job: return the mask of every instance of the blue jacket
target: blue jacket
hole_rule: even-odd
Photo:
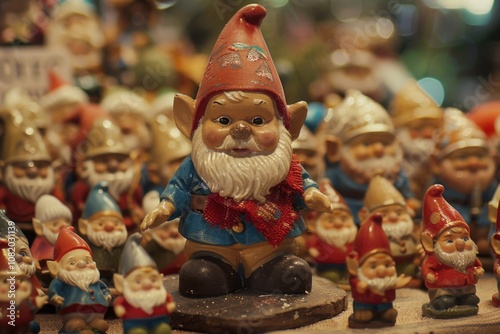
[[[54,278],[49,286],[49,300],[51,300],[56,294],[64,298],[64,302],[59,309],[61,313],[70,313],[64,310],[74,310],[78,311],[79,306],[95,306],[97,310],[106,308],[110,305],[106,299],[106,296],[110,295],[109,289],[107,287],[101,280],[89,286],[88,291],[83,291],[78,287],[65,283],[58,278]]]

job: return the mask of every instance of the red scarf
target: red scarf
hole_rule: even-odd
[[[262,233],[271,245],[278,246],[291,230],[295,222],[299,216],[298,210],[294,209],[293,205],[294,199],[294,194],[303,194],[302,167],[293,155],[289,172],[285,180],[270,189],[270,194],[266,196],[266,202],[259,202],[255,200],[244,200],[237,202],[228,197],[222,197],[216,193],[210,194],[207,199],[203,215],[204,219],[214,226],[217,226],[223,229],[228,229],[239,224],[241,215],[244,215],[246,221],[251,222],[258,232]]]

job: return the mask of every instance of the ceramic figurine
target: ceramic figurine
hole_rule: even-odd
[[[403,169],[406,173],[410,181],[410,185],[413,192],[418,198],[423,198],[424,193],[431,180],[431,175],[429,163],[429,156],[433,152],[435,145],[435,140],[443,126],[443,111],[436,103],[414,80],[410,80],[397,91],[391,102],[390,111],[396,130],[396,136],[401,144],[403,149]]]
[[[426,254],[422,264],[422,275],[428,290],[430,302],[422,306],[423,315],[433,318],[453,318],[474,315],[478,313],[479,298],[476,294],[476,285],[480,276],[485,272],[477,256],[477,246],[471,238],[469,226],[459,212],[443,198],[445,189],[442,185],[436,184],[429,187],[424,198],[423,211],[423,229],[421,241]]]
[[[447,108],[444,112],[444,128],[437,140],[437,144],[430,161],[433,177],[433,183],[442,184],[445,188],[443,196],[460,214],[470,227],[471,237],[477,242],[480,257],[490,257],[489,239],[490,223],[487,205],[488,201],[493,197],[497,184],[494,177],[495,171],[495,164],[493,158],[490,154],[490,146],[483,131],[466,117],[459,109]]]
[[[309,255],[313,258],[317,268],[317,274],[331,280],[344,290],[349,290],[349,275],[346,265],[346,257],[353,249],[354,241],[357,231],[352,214],[349,208],[342,197],[333,189],[329,180],[325,179],[320,182],[320,189],[332,202],[334,207],[333,212],[329,213],[325,212],[320,214],[317,219],[314,231],[307,241],[307,247]]]
[[[396,269],[398,274],[403,274],[412,278],[411,287],[420,287],[422,283],[419,269],[422,258],[422,252],[419,234],[417,235],[411,213],[401,193],[384,177],[378,175],[370,180],[363,204],[363,208],[359,212],[360,221],[364,221],[370,215],[374,213],[381,213],[383,217],[382,227],[389,240],[392,256],[396,264]]]
[[[152,140],[152,136],[149,131],[147,124],[150,104],[142,97],[131,90],[121,89],[116,89],[105,96],[100,104],[103,109],[108,112],[121,131],[123,144],[130,150],[133,160],[140,164],[144,163],[147,159],[147,153],[151,145]]]
[[[35,215],[32,220],[33,228],[37,234],[31,246],[32,255],[37,259],[40,265],[40,280],[44,287],[48,287],[50,283],[51,279],[46,263],[47,260],[53,260],[54,247],[59,233],[62,228],[72,224],[72,215],[70,209],[54,196],[48,195],[42,195],[37,201],[35,207]]]
[[[496,204],[496,220],[494,223],[495,229],[494,233],[490,236],[490,245],[495,259],[493,267],[493,272],[496,278],[497,282],[497,288],[498,292],[493,294],[492,298],[492,302],[494,306],[499,307],[500,305],[500,222],[499,224],[500,218],[498,208],[499,201],[497,199]]]
[[[163,281],[163,275],[159,272],[155,263],[140,245],[141,234],[135,233],[130,236],[125,245],[120,261],[120,265],[118,273],[114,275],[114,282],[116,289],[124,295],[117,297],[113,303],[115,314],[123,320],[123,329],[125,334],[131,334],[139,332],[146,334],[150,333],[153,334],[157,333],[168,334],[172,331],[169,322],[169,317],[175,309],[175,304],[172,297],[165,288]]]
[[[390,180],[403,195],[409,207],[416,211],[420,206],[420,202],[414,196],[410,189],[408,180],[402,168],[402,149],[395,137],[395,129],[388,113],[382,106],[358,91],[349,90],[343,102],[335,108],[331,110],[325,118],[327,125],[325,137],[327,148],[326,157],[327,161],[326,174],[337,191],[342,195],[349,206],[354,216],[357,225],[359,225],[358,213],[363,205],[363,200],[370,181],[375,175],[381,175]]]
[[[104,317],[112,297],[107,287],[101,280],[91,249],[85,241],[75,233],[73,226],[62,228],[59,234],[54,251],[54,261],[47,262],[50,272],[54,278],[49,287],[49,302],[56,306],[57,313],[62,317],[63,326],[58,333],[79,333],[83,334],[104,333],[108,330],[109,326]]]
[[[174,219],[176,220],[166,222],[155,228],[145,231],[142,238],[141,245],[155,262],[160,273],[167,275],[178,273],[180,269],[185,262],[184,247],[187,240],[178,232],[179,219]]]
[[[388,240],[382,228],[382,214],[374,213],[367,218],[361,225],[355,238],[353,251],[347,255],[346,261],[350,276],[350,283],[353,300],[353,314],[349,317],[348,324],[349,328],[375,328],[391,326],[395,325],[398,312],[393,305],[396,295],[395,290],[406,286],[412,278],[402,274],[398,277]]]
[[[50,11],[47,4],[34,0],[22,0],[18,1],[6,1],[2,3],[2,10],[0,14],[0,46],[9,46],[13,47],[29,45],[43,45],[45,37],[45,27],[44,23],[48,20],[48,12]]]
[[[142,194],[139,183],[140,176],[134,165],[130,155],[130,149],[126,147],[122,140],[123,138],[119,128],[113,121],[103,118],[94,121],[83,147],[84,160],[81,165],[80,174],[81,179],[76,182],[73,187],[71,199],[75,207],[75,217],[80,217],[86,200],[91,188],[103,180],[109,184],[109,193],[121,210],[128,230],[133,232],[144,216],[144,213],[141,206],[142,202]]]
[[[324,145],[320,138],[315,136],[304,124],[297,139],[292,142],[293,151],[299,161],[309,174],[313,180],[317,181],[324,176]]]
[[[144,196],[143,199],[143,207],[145,212],[149,212],[159,203],[160,195],[181,163],[191,152],[191,143],[189,139],[185,137],[175,125],[175,120],[161,113],[156,115],[149,121],[153,139],[151,150],[150,158],[143,168],[142,179],[142,184]]]
[[[97,9],[93,2],[84,0],[68,0],[58,3],[48,24],[47,29],[47,46],[50,48],[59,48],[69,53],[69,57],[77,85],[86,91],[91,96],[97,100],[100,96],[101,91],[102,53],[105,43],[105,39],[104,32],[97,14]]]
[[[260,5],[248,5],[238,11],[223,29],[216,43],[195,101],[186,95],[175,95],[174,114],[177,125],[183,134],[192,139],[193,151],[180,166],[161,196],[161,203],[146,216],[141,225],[142,231],[181,216],[179,231],[187,240],[185,248],[187,260],[179,273],[179,289],[181,294],[190,297],[215,296],[246,288],[268,293],[303,294],[312,289],[312,272],[307,262],[293,255],[294,241],[306,228],[298,210],[307,207],[321,211],[332,211],[331,203],[292,155],[291,140],[297,137],[307,113],[307,103],[300,102],[287,106],[278,75],[260,30],[260,25],[267,11]]]
[[[17,334],[21,333],[36,334],[40,331],[40,326],[34,319],[35,313],[47,303],[48,296],[40,296],[36,293],[36,289],[33,285],[31,279],[24,272],[16,270],[16,266],[11,263],[9,259],[11,257],[10,252],[11,248],[7,240],[1,238],[0,243],[0,318],[1,332],[4,334]]]
[[[107,182],[100,182],[93,186],[87,198],[83,212],[78,224],[80,233],[88,244],[93,253],[93,257],[101,274],[101,278],[107,285],[111,285],[112,275],[117,272],[120,257],[126,240],[128,235],[123,216],[119,207],[109,193],[109,188]]]
[[[1,115],[4,125],[4,130],[1,141],[2,181],[0,188],[0,208],[6,211],[6,215],[15,222],[25,233],[31,243],[35,236],[31,221],[35,213],[35,204],[39,197],[45,194],[51,194],[62,199],[62,192],[55,186],[55,174],[48,151],[36,127],[23,117],[19,112],[12,110]]]

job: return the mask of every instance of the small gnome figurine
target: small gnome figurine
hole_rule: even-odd
[[[383,218],[382,227],[390,242],[391,252],[392,256],[396,263],[396,269],[398,274],[404,274],[412,278],[411,287],[420,287],[422,283],[419,273],[419,268],[422,259],[420,239],[415,232],[414,227],[414,222],[412,218],[412,210],[407,207],[405,199],[392,183],[382,176],[378,175],[371,179],[363,202],[364,206],[359,213],[360,221],[364,221],[369,215],[376,212],[382,214]]]
[[[175,309],[175,304],[172,297],[165,288],[163,282],[163,274],[159,273],[155,263],[140,245],[141,234],[135,233],[130,236],[125,245],[120,261],[118,273],[113,276],[114,284],[117,290],[124,295],[116,298],[113,304],[116,315],[123,320],[123,329],[125,334],[139,333],[136,331],[140,328],[140,333],[149,334],[157,334],[155,333],[170,334],[171,330],[169,323],[169,317]]]
[[[350,275],[350,282],[353,299],[353,313],[349,318],[348,327],[353,328],[375,328],[391,326],[395,325],[398,312],[392,305],[395,298],[395,290],[404,287],[410,282],[411,278],[404,275],[397,276],[394,259],[392,258],[389,241],[382,228],[382,214],[374,213],[367,218],[360,226],[354,242],[354,249],[346,258],[347,265]]]
[[[75,233],[73,227],[69,226],[62,229],[59,234],[54,251],[54,261],[46,261],[50,271],[54,278],[49,287],[49,301],[56,306],[57,312],[62,316],[63,326],[59,333],[79,333],[83,334],[104,333],[108,330],[109,326],[104,317],[112,297],[107,286],[100,279],[100,275],[91,250],[87,243]]]
[[[298,137],[292,144],[293,152],[314,181],[319,181],[323,177],[325,168],[324,163],[324,145],[322,141],[322,138],[318,137],[310,131],[306,125],[302,126],[302,127]]]
[[[47,302],[49,296],[39,296],[36,291],[36,287],[34,287],[31,279],[24,272],[16,270],[16,266],[10,262],[10,247],[7,240],[1,239],[0,242],[0,325],[2,334],[35,334],[39,332],[40,328],[38,324],[34,320],[35,313]]]
[[[75,217],[80,217],[86,200],[91,188],[102,181],[107,181],[109,189],[109,194],[116,202],[121,211],[128,231],[135,230],[138,224],[144,215],[142,208],[142,194],[139,184],[140,176],[134,165],[130,155],[130,149],[126,147],[122,141],[123,137],[118,127],[113,121],[103,118],[99,118],[94,121],[87,137],[83,161],[80,174],[82,179],[77,181],[74,186],[71,198],[76,210]]]
[[[309,254],[314,260],[317,266],[317,274],[334,282],[342,289],[349,290],[349,275],[346,265],[346,257],[353,249],[357,228],[354,222],[353,216],[349,208],[342,197],[333,189],[329,180],[323,179],[320,183],[320,190],[332,201],[334,208],[332,213],[325,212],[320,214],[316,222],[316,226],[312,235],[308,238],[306,243]]]
[[[80,233],[88,243],[93,253],[93,257],[101,274],[102,279],[109,285],[111,284],[112,276],[117,271],[122,250],[127,238],[128,234],[121,211],[114,200],[109,194],[109,189],[106,182],[98,182],[91,190],[87,198],[83,212],[78,224]]]
[[[422,245],[427,255],[422,264],[422,274],[428,290],[430,302],[422,306],[423,315],[433,318],[454,318],[478,314],[478,304],[480,300],[476,294],[476,287],[479,277],[485,272],[477,256],[477,246],[470,237],[470,228],[458,211],[443,198],[444,187],[438,183],[428,188],[424,199],[423,210],[423,230],[421,238]]]

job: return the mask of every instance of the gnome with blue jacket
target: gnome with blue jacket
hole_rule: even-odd
[[[168,334],[172,331],[169,322],[169,317],[175,308],[175,304],[171,295],[168,293],[163,284],[163,274],[159,273],[158,269],[155,263],[145,250],[140,246],[141,236],[139,233],[135,233],[130,236],[125,245],[120,261],[118,273],[113,276],[114,284],[117,290],[122,293],[122,296],[117,297],[114,302],[114,310],[116,315],[123,320],[123,328],[125,334],[133,333],[152,334]]]
[[[117,272],[120,256],[128,234],[120,209],[114,199],[109,195],[107,183],[103,181],[95,185],[91,190],[88,197],[81,217],[79,221],[79,229],[80,233],[88,243],[94,255],[94,258],[101,273],[102,278],[106,283],[110,283],[113,274]]]

